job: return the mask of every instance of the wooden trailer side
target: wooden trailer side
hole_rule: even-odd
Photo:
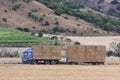
[[[101,46],[97,45],[96,46],[92,45],[85,45],[79,46],[74,45],[70,46],[67,46],[67,52],[68,62],[92,62],[90,63],[95,62],[104,62],[105,60],[105,50],[106,52],[105,46]]]
[[[96,61],[99,62],[105,62],[106,47],[104,46],[96,46]]]
[[[45,45],[33,45],[32,47],[33,55],[33,59],[39,59],[46,60],[44,59],[49,60],[55,59],[58,60],[62,59],[61,58],[61,46]]]
[[[77,46],[73,45],[69,46],[67,46],[67,52],[66,50],[67,54],[67,58],[68,62],[77,62],[78,60],[77,56],[78,58],[77,50]]]

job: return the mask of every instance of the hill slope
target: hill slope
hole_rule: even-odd
[[[87,6],[99,11],[106,13],[110,15],[116,16],[120,18],[120,0],[68,0],[70,1],[82,4],[83,5]]]
[[[60,16],[56,15],[53,10],[47,7],[43,4],[39,2],[35,1],[27,2],[23,2],[27,0],[1,0],[0,3],[0,25],[1,27],[18,28],[16,27],[30,28],[31,31],[36,32],[40,31],[52,33],[57,33],[55,34],[62,33],[66,33],[68,35],[74,35],[87,36],[104,35],[116,35],[116,33],[112,32],[108,32],[101,29],[96,25],[93,24],[85,21],[85,20],[79,18],[79,19],[75,17],[69,15],[63,14]]]

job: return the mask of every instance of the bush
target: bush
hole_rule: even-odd
[[[75,42],[74,45],[80,45],[80,42]]]
[[[23,28],[19,27],[15,28],[20,31],[23,31]]]
[[[12,10],[17,11],[15,10],[20,9],[21,5],[19,4],[17,4],[13,6],[12,9]]]
[[[9,12],[6,10],[4,10],[4,12]]]
[[[41,8],[35,8],[30,10],[32,11],[30,12],[39,12],[37,11]]]
[[[25,2],[29,3],[33,0],[23,0],[23,2]]]
[[[76,29],[73,29],[72,33],[75,34],[77,33]]]
[[[112,0],[114,1],[111,1],[111,4],[115,5],[113,4],[119,4],[119,1],[117,0]]]
[[[30,29],[28,28],[23,28],[23,31],[28,32],[30,32]]]
[[[109,56],[114,56],[116,54],[112,51],[108,51],[106,54],[106,56],[111,57]]]
[[[38,21],[40,22],[44,20],[43,17],[39,17],[39,20]]]
[[[35,33],[31,33],[31,35],[35,35]]]
[[[68,20],[68,18],[69,17],[65,16],[63,18]]]
[[[99,0],[97,4],[101,4],[100,3],[104,2],[104,0]]]
[[[0,57],[2,57],[2,53],[0,53]]]
[[[7,22],[7,18],[2,18],[3,23],[4,22]]]
[[[55,25],[59,25],[59,22],[57,21],[56,20]]]
[[[48,21],[45,21],[45,24],[43,25],[48,26],[50,25]]]
[[[39,32],[38,35],[38,37],[43,37],[43,33],[41,32]]]
[[[58,40],[58,37],[57,36],[53,36],[52,35],[51,40]]]
[[[55,45],[59,45],[58,42],[55,42]]]
[[[55,14],[61,16],[61,15],[63,12],[64,11],[60,8],[56,8],[58,9],[55,9]]]
[[[120,5],[118,5],[117,10],[120,10]]]

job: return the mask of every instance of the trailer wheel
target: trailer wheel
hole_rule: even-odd
[[[44,63],[46,64],[50,64],[50,61],[49,60],[45,60]]]

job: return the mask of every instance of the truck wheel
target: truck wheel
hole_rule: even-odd
[[[26,61],[23,61],[23,64],[26,64]]]
[[[50,62],[51,61],[47,60],[43,62],[46,64],[50,64]]]
[[[52,64],[57,64],[57,61],[56,60],[52,60],[51,63]]]

